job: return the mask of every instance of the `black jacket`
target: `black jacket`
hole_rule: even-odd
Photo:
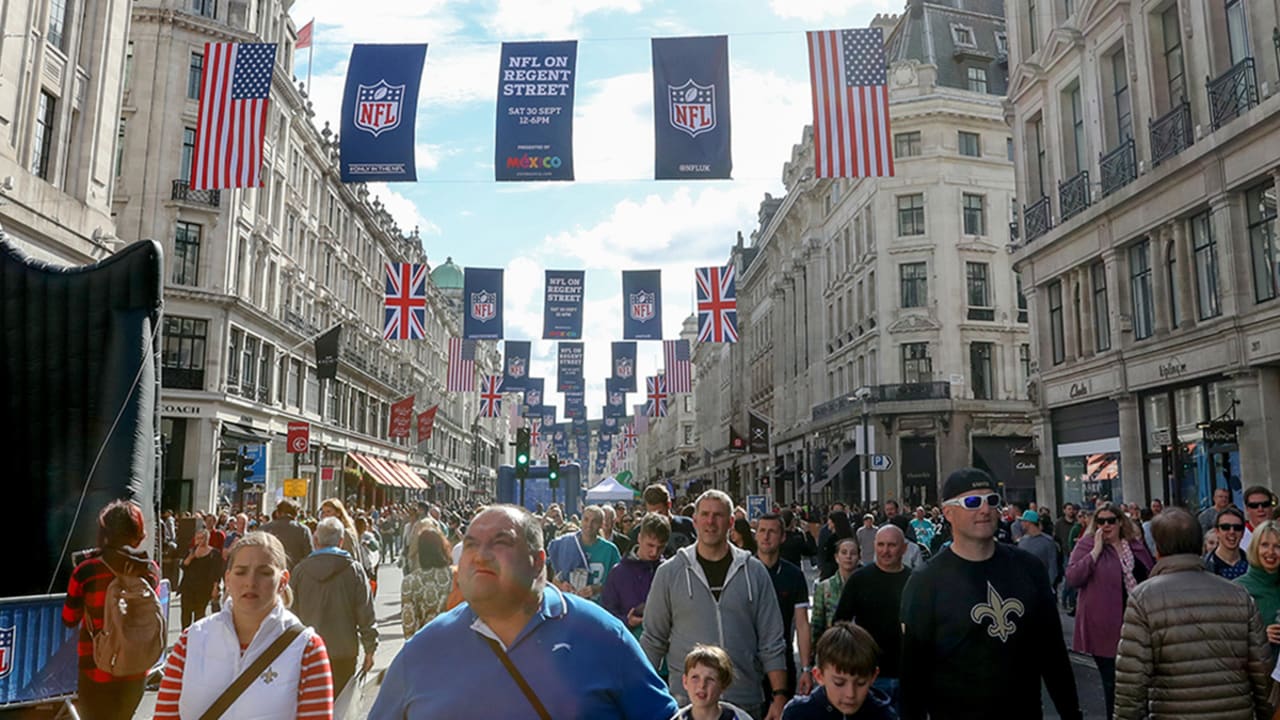
[[[335,552],[331,550],[313,553],[298,564],[291,574],[290,582],[294,595],[292,610],[303,623],[314,628],[324,641],[329,655],[334,658],[352,658],[358,656],[357,640],[369,655],[376,650],[378,637],[368,579],[362,567],[344,551]]]
[[[282,542],[288,558],[288,566],[291,571],[302,560],[312,553],[312,542],[310,532],[291,518],[281,518],[273,519],[260,529],[275,536]]]

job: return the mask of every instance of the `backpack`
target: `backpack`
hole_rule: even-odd
[[[122,575],[107,565],[114,576],[106,588],[102,629],[96,633],[90,631],[93,647],[93,657],[97,669],[117,677],[134,676],[148,672],[160,658],[166,641],[166,625],[160,600],[146,578],[132,575]]]

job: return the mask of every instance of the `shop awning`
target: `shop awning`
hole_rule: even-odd
[[[856,448],[849,448],[840,454],[835,461],[831,463],[828,467],[822,484],[829,482],[839,475],[848,464],[852,460],[857,457]]]
[[[363,469],[374,478],[375,482],[384,486],[411,489],[425,489],[429,486],[415,475],[407,465],[394,460],[353,452],[348,455]]]
[[[239,423],[224,421],[222,424],[222,434],[255,443],[260,443],[264,444],[272,442],[271,436],[250,426]]]
[[[462,492],[466,490],[466,485],[463,480],[451,472],[438,469],[433,469],[431,472],[433,477],[444,483],[455,490]]]

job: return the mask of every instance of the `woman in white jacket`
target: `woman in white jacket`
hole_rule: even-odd
[[[229,551],[224,578],[227,600],[220,612],[196,622],[184,631],[168,657],[157,699],[155,718],[170,720],[197,720],[214,704],[227,688],[285,632],[302,623],[287,609],[292,599],[285,551],[279,540],[266,532],[245,534]],[[220,717],[229,720],[300,718],[333,718],[333,691],[330,664],[323,641],[311,628],[304,628],[235,700]]]

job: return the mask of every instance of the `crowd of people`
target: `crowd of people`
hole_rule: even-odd
[[[676,509],[666,485],[648,486],[637,505],[588,506],[571,518],[558,505],[530,510],[510,505],[399,505],[349,513],[342,501],[326,499],[311,518],[286,499],[269,518],[229,514],[200,516],[187,548],[177,548],[177,519],[166,513],[159,530],[169,558],[162,571],[179,587],[183,633],[166,660],[155,712],[160,718],[197,718],[216,705],[228,717],[332,717],[336,697],[359,672],[370,670],[379,639],[372,610],[380,563],[402,567],[400,618],[406,642],[386,671],[369,717],[379,720],[458,717],[778,719],[839,718],[989,718],[997,706],[1018,718],[1042,718],[1041,685],[1063,719],[1083,716],[1062,622],[1073,616],[1070,649],[1091,659],[1099,675],[1107,718],[1277,718],[1280,642],[1280,526],[1273,519],[1275,496],[1260,485],[1243,491],[1244,511],[1222,489],[1198,516],[1154,500],[1147,508],[1101,501],[1084,508],[1068,502],[1056,521],[1048,508],[1005,502],[988,473],[967,467],[946,477],[938,507],[904,509],[894,500],[857,506],[837,503],[817,511],[792,504],[752,518],[730,495],[712,489]],[[114,502],[100,516],[101,549],[75,568],[63,620],[82,624],[80,695],[83,718],[130,718],[142,693],[144,675],[104,672],[95,656],[107,583],[122,573],[156,586],[162,570],[141,552],[146,534],[136,505]]]

